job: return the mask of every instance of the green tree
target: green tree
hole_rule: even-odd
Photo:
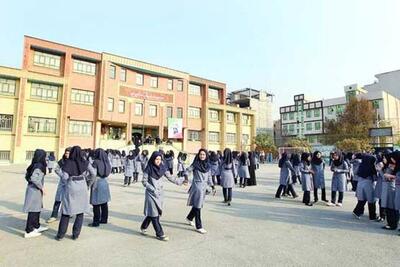
[[[305,151],[309,151],[313,150],[310,148],[312,148],[310,144],[307,139],[299,138],[293,138],[289,140],[286,145],[288,147],[293,147],[304,148]],[[298,151],[301,152],[303,151]]]
[[[337,142],[335,144],[337,148],[343,151],[354,152],[372,151],[372,147],[368,139],[367,139],[347,138]]]
[[[264,133],[260,133],[254,138],[253,142],[256,146],[256,150],[258,151],[262,151],[261,150],[267,153],[273,153],[274,155],[277,153],[277,149],[274,143],[273,138],[271,135]]]

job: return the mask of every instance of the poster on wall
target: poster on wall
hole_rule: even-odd
[[[171,139],[182,139],[183,137],[183,122],[182,118],[168,118],[168,138]]]

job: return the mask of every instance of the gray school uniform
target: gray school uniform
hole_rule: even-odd
[[[356,194],[358,200],[361,201],[368,201],[369,203],[373,203],[375,199],[374,198],[374,179],[373,177],[369,177],[365,178],[359,176],[358,179],[357,189]]]
[[[183,160],[179,159],[178,158],[177,171],[178,173],[182,172],[186,172],[185,162]]]
[[[236,170],[240,169],[239,168],[240,163],[238,159],[233,159],[233,162],[235,166]],[[250,163],[250,161],[248,164],[249,167]]]
[[[208,186],[213,186],[212,176],[210,171],[203,173],[199,171],[193,171],[192,167],[187,168],[187,172],[193,172],[192,184],[189,190],[189,195],[187,203],[187,206],[192,206],[192,207],[201,209],[203,207],[205,199],[206,194],[206,190]]]
[[[91,187],[90,198],[90,204],[93,205],[100,205],[108,202],[111,201],[111,197],[109,185],[108,180],[107,178],[102,178],[98,176],[97,176],[93,183]]]
[[[333,173],[331,185],[331,190],[334,191],[345,192],[346,188],[346,180],[347,180],[346,175],[349,171],[349,167],[347,163],[348,162],[343,161],[343,163],[339,166],[335,167],[333,163],[331,166],[331,171],[333,171]],[[335,171],[333,170],[336,169]]]
[[[400,210],[400,172],[398,172],[396,173],[395,186],[395,208],[396,210]]]
[[[88,166],[88,170],[79,176],[69,176],[67,172],[60,171],[61,177],[66,183],[65,190],[64,194],[62,198],[62,206],[61,210],[63,215],[70,215],[70,216],[82,213],[89,213],[89,200],[87,180],[89,184],[93,183],[96,176],[96,171],[90,163]]]
[[[55,173],[59,176],[59,181],[57,187],[56,195],[55,197],[55,201],[59,201],[60,202],[62,201],[62,197],[64,193],[65,189],[65,184],[66,184],[64,180],[60,177],[60,170],[61,170],[59,166],[57,165],[55,169]]]
[[[374,197],[376,201],[380,200],[382,195],[382,189],[384,177],[383,176],[383,172],[379,171],[378,172],[376,178],[376,180],[374,188]]]
[[[142,174],[145,169],[149,160],[148,157],[141,156],[141,170],[142,170],[141,172]]]
[[[313,172],[314,170],[313,180],[314,184],[314,188],[326,189],[325,188],[325,178],[324,174],[325,164],[323,161],[320,165],[312,164],[311,164]]]
[[[355,159],[351,161],[352,163],[353,169],[352,167],[353,171],[353,181],[358,181],[358,175],[357,175],[359,167],[362,161],[361,159]]]
[[[30,181],[27,186],[25,194],[25,199],[23,208],[23,212],[27,213],[32,212],[40,212],[43,207],[43,196],[41,190],[43,188],[44,184],[44,173],[39,169],[35,169],[32,174],[30,180]]]
[[[174,163],[174,158],[170,157],[172,158],[168,158],[164,161],[166,161],[167,168],[172,169],[173,169]]]
[[[289,160],[288,160],[284,162],[283,165],[280,170],[280,185],[282,185],[287,186],[287,185],[292,183],[291,178],[291,173],[295,173],[295,170]]]
[[[238,172],[238,176],[242,178],[250,178],[249,170],[248,166],[250,165],[250,162],[248,158],[245,163],[244,165],[240,160],[239,163]]]
[[[302,190],[305,191],[313,191],[314,187],[313,183],[313,179],[311,171],[311,165],[307,165],[302,162],[299,166],[300,166],[301,177],[302,185]]]
[[[132,159],[126,158],[125,163],[125,171],[124,175],[127,177],[133,177],[133,173],[135,172],[135,163],[134,159]]]
[[[118,167],[118,168],[122,166],[121,161],[121,157],[118,155],[114,156],[116,157],[116,166],[114,167]]]
[[[385,178],[384,175],[383,171],[379,171],[380,175],[382,175],[383,179],[382,184],[381,205],[382,209],[383,208],[395,209],[395,190],[396,192],[395,186],[395,182],[394,180],[392,181]],[[384,173],[392,174],[393,176],[393,172],[391,169],[387,168]]]
[[[211,161],[209,163],[212,177],[213,176],[219,176],[220,174],[220,164],[219,160],[215,162]]]
[[[116,155],[112,155],[111,160],[111,164],[113,168],[117,168],[118,166],[118,160]]]
[[[50,169],[54,169],[55,165],[56,162],[54,161],[47,160],[47,168]]]
[[[161,216],[162,214],[164,198],[163,181],[163,177],[156,179],[151,177],[146,173],[144,171],[142,178],[142,183],[145,188],[144,214],[145,216],[154,217]],[[164,175],[169,181],[175,184],[180,185],[184,182],[184,178],[178,178],[174,177],[167,171]]]
[[[141,155],[139,155],[135,157],[134,161],[135,169],[135,173],[142,173],[143,169],[142,168],[142,159]]]
[[[237,175],[237,171],[235,166],[233,163],[226,165],[224,164],[226,163],[222,163],[220,166],[221,184],[222,187],[225,188],[233,188],[234,186],[234,177],[238,176]]]

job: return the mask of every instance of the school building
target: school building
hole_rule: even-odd
[[[21,69],[0,66],[0,161],[7,161],[17,163],[30,160],[36,148],[42,148],[48,151],[53,151],[60,157],[66,147],[78,145],[84,148],[105,148],[122,149],[131,143],[134,136],[158,136],[162,139],[168,139],[168,118],[182,118],[183,139],[172,139],[175,149],[193,153],[202,147],[212,150],[221,150],[227,147],[236,150],[251,150],[252,137],[256,134],[255,121],[255,111],[232,106],[226,104],[226,84],[195,76],[188,73],[108,53],[91,51],[32,37],[25,35],[22,65]]]

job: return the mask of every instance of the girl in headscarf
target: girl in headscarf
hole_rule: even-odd
[[[171,150],[167,151],[167,152],[165,156],[165,162],[167,166],[168,170],[171,174],[172,175],[173,175],[174,159],[174,152]]]
[[[220,162],[219,157],[217,153],[213,151],[211,151],[210,154],[209,161],[213,183],[216,184],[220,185]]]
[[[55,201],[53,206],[53,210],[50,218],[45,222],[50,223],[51,223],[57,220],[58,216],[59,209],[61,204],[63,192],[64,192],[65,184],[64,182],[60,177],[59,180],[55,197]],[[65,161],[69,158],[70,150],[72,148],[66,148],[63,157],[59,160],[55,170],[56,173],[58,173],[60,168],[63,166]]]
[[[118,150],[116,150],[116,161],[117,173],[122,173],[122,160],[121,162],[122,157],[121,152]]]
[[[149,160],[148,156],[149,154],[148,150],[143,150],[141,154],[141,168],[142,172],[141,175],[147,166],[147,164]]]
[[[391,218],[389,219],[393,219],[392,224],[392,228],[397,227],[400,207],[400,151],[396,151],[391,154],[390,155],[390,167],[394,169],[390,172],[394,174],[389,174],[389,172],[385,174],[385,178],[386,178],[392,181],[395,181],[395,193],[394,206],[395,212]]]
[[[111,153],[112,154],[111,159],[112,172],[113,174],[118,173],[118,165],[117,152],[116,150],[112,150]]]
[[[249,169],[250,162],[248,158],[248,154],[245,152],[243,152],[240,154],[238,171],[238,175],[240,178],[240,187],[245,187],[247,183],[249,178],[250,178]]]
[[[56,160],[54,153],[55,152],[50,152],[48,157],[47,160],[47,166],[49,174],[51,174],[53,169],[54,169]]]
[[[215,191],[214,185],[212,179],[210,168],[208,161],[208,152],[204,149],[200,149],[196,156],[191,165],[187,170],[187,172],[192,172],[193,174],[192,182],[191,186],[189,190],[189,195],[187,205],[193,207],[189,213],[186,218],[187,222],[192,226],[196,226],[196,231],[204,235],[207,231],[203,228],[201,218],[201,208],[203,207],[205,199],[207,187],[211,186],[213,191]],[[195,223],[193,223],[193,219],[195,219]]]
[[[234,151],[232,152],[233,160],[233,164],[234,164],[236,169],[240,168],[239,167],[239,159],[240,153],[238,151]],[[234,177],[234,179],[235,185],[236,185],[238,181],[238,177]]]
[[[249,166],[248,164],[249,174],[250,176],[248,181],[248,185],[251,186],[255,186],[256,184],[256,176],[255,171],[257,167],[257,163],[256,156],[254,151],[250,151],[249,153],[248,151]]]
[[[291,163],[288,158],[287,152],[283,152],[280,159],[279,160],[278,165],[280,169],[280,184],[275,195],[275,198],[281,198],[282,191],[284,194],[286,190],[286,187],[288,187],[290,192],[291,192],[293,198],[294,198],[298,197],[291,183],[291,173],[294,173],[295,171]]]
[[[134,175],[135,171],[135,164],[134,159],[135,161],[134,151],[130,150],[128,155],[125,159],[125,171],[124,176],[125,174],[124,185],[125,187],[130,185],[131,184],[131,180]]]
[[[183,152],[179,152],[177,159],[178,161],[177,170],[177,174],[179,178],[184,177],[185,179],[186,182],[188,179],[186,171],[187,169],[185,165],[185,162],[187,158],[187,154]],[[207,158],[208,160],[208,156],[207,154]]]
[[[123,150],[121,154],[121,158],[122,172],[125,172],[125,168],[126,156],[127,156],[125,150]]]
[[[232,189],[234,185],[234,178],[237,174],[237,171],[234,164],[233,163],[233,158],[231,150],[229,148],[225,148],[221,165],[220,164],[221,185],[223,188],[224,202],[225,204],[226,202],[229,207],[231,205],[232,197]]]
[[[185,180],[182,178],[176,178],[171,175],[165,165],[162,161],[162,156],[160,152],[154,151],[151,156],[143,173],[142,183],[145,188],[145,195],[144,212],[145,218],[140,228],[141,233],[145,235],[150,222],[152,223],[156,233],[157,238],[162,241],[168,241],[169,239],[164,233],[162,227],[160,223],[159,218],[162,214],[164,198],[163,179],[161,178],[165,177],[171,182],[177,185],[181,185]]]
[[[313,154],[311,164],[312,169],[314,173],[313,175],[314,193],[314,203],[318,202],[318,189],[321,189],[321,197],[322,201],[327,202],[329,201],[326,199],[325,182],[325,178],[324,174],[325,168],[325,163],[323,159],[322,160],[322,155],[320,151],[315,151]]]
[[[106,152],[103,149],[99,148],[95,150],[95,155],[93,164],[93,168],[95,169],[97,174],[96,178],[90,188],[90,204],[93,205],[93,215],[94,213],[93,222],[89,226],[93,227],[97,227],[101,224],[107,224],[108,220],[108,203],[111,199],[109,184],[107,179],[111,172],[111,166],[108,160]]]
[[[386,217],[385,210],[382,206],[382,204],[383,184],[385,183],[384,172],[385,164],[383,161],[385,160],[387,164],[386,158],[390,153],[390,151],[385,151],[383,154],[376,158],[377,160],[376,169],[377,173],[376,178],[376,183],[374,189],[374,194],[375,200],[379,206],[379,215],[376,220],[379,222],[384,222]]]
[[[46,174],[46,152],[41,149],[36,149],[30,165],[26,170],[25,178],[28,184],[26,189],[24,202],[23,211],[28,214],[24,237],[29,238],[40,236],[42,232],[49,229],[40,225],[40,213],[43,207],[44,178]]]
[[[382,166],[379,170],[380,175],[383,175],[382,191],[381,200],[381,207],[384,211],[386,218],[387,224],[383,228],[387,230],[394,230],[398,228],[399,214],[395,208],[396,186],[395,182],[396,178],[394,170],[395,170],[395,165],[392,160],[392,154],[384,153],[382,160]]]
[[[71,149],[69,158],[65,160],[64,164],[57,174],[65,181],[65,190],[62,199],[62,205],[61,209],[62,213],[56,238],[57,241],[63,239],[67,231],[70,217],[76,215],[75,221],[73,227],[73,232],[72,239],[75,240],[79,237],[83,223],[84,213],[89,213],[89,206],[88,185],[90,186],[93,182],[96,176],[96,171],[88,161],[84,157],[83,152],[79,146],[73,146]]]
[[[347,163],[344,159],[343,154],[340,152],[334,152],[333,154],[333,158],[331,168],[331,170],[333,173],[331,185],[331,202],[326,203],[329,206],[335,206],[342,207],[344,193],[346,188],[346,175],[349,171],[349,167]],[[336,204],[336,193],[339,192],[338,204],[337,202]]]
[[[357,188],[358,180],[358,174],[357,174],[359,166],[360,166],[361,162],[361,158],[362,154],[361,153],[357,153],[352,155],[352,159],[351,162],[353,171],[353,175],[351,183],[352,185],[352,191],[356,192]]]
[[[314,188],[312,174],[313,176],[314,172],[311,167],[311,156],[309,153],[303,152],[301,156],[300,170],[301,174],[302,185],[303,195],[303,203],[307,206],[314,206],[311,202],[311,192]]]
[[[141,159],[140,150],[141,149],[137,148],[133,151],[134,161],[134,169],[133,178],[133,182],[137,182],[138,180],[139,173],[142,172],[142,168]]]

